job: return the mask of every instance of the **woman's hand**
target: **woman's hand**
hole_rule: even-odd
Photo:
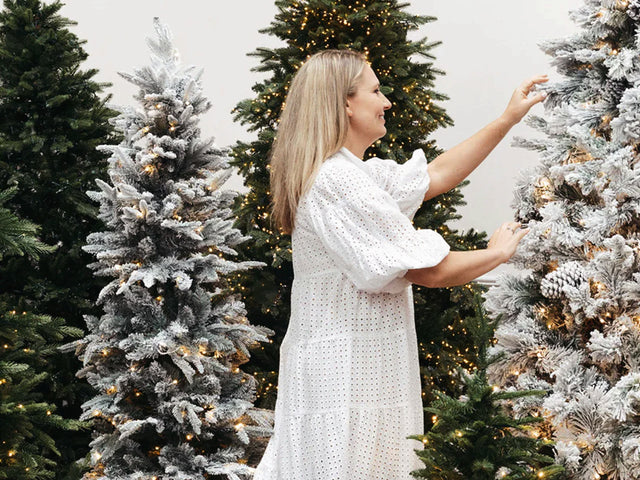
[[[532,106],[542,101],[547,97],[546,92],[540,92],[530,96],[529,95],[536,85],[547,82],[548,78],[547,75],[541,75],[532,78],[522,83],[514,92],[511,99],[502,116],[508,121],[510,125],[514,125],[520,122]]]
[[[520,241],[529,231],[529,229],[520,229],[521,224],[517,222],[506,222],[494,232],[489,241],[487,248],[488,250],[493,249],[500,251],[502,254],[502,263],[506,262],[513,256]]]
[[[512,257],[520,240],[530,231],[526,229],[519,229],[522,224],[515,222],[507,222],[502,225],[492,236],[488,243],[487,249],[464,251],[452,251],[439,263],[435,266],[408,270],[405,278],[413,283],[430,288],[442,288],[463,285],[492,270]]]

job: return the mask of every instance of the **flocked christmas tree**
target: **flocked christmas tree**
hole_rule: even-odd
[[[57,406],[46,401],[38,388],[50,377],[48,360],[58,343],[70,336],[83,336],[81,330],[66,326],[63,320],[9,309],[5,302],[0,301],[0,426],[0,480],[34,480],[54,477],[54,470],[61,453],[50,433],[78,430],[83,423],[73,419],[66,419],[55,413]],[[37,260],[40,255],[50,253],[55,249],[36,239],[37,228],[33,223],[19,218],[2,205],[15,193],[15,188],[0,192],[0,262],[12,255],[25,255]]]
[[[506,277],[488,294],[487,307],[504,318],[497,332],[497,350],[505,355],[492,371],[495,380],[506,387],[550,389],[552,394],[538,401],[514,402],[514,412],[541,412],[547,421],[537,431],[538,435],[556,440],[557,459],[566,466],[571,479],[640,479],[640,208],[640,164],[640,2],[621,0],[588,0],[571,15],[581,30],[567,38],[542,44],[563,79],[550,87],[545,117],[531,120],[545,138],[519,143],[540,152],[540,166],[523,176],[516,189],[517,219],[529,225],[531,232],[525,237],[515,261],[521,272]]]
[[[97,298],[105,313],[100,317],[86,316],[90,335],[65,347],[75,347],[85,366],[77,375],[85,377],[99,393],[84,405],[82,418],[95,420],[95,437],[92,443],[93,470],[84,478],[123,479],[249,479],[262,447],[257,438],[268,436],[272,412],[252,408],[257,381],[239,368],[249,357],[248,347],[267,340],[268,329],[249,324],[241,301],[231,296],[224,276],[259,265],[255,262],[234,262],[235,246],[246,239],[233,225],[230,208],[236,193],[220,188],[230,175],[227,152],[200,138],[199,117],[211,107],[198,82],[202,71],[181,67],[168,30],[156,20],[157,39],[147,41],[152,51],[152,64],[123,77],[139,87],[139,108],[124,108],[114,123],[125,138],[120,145],[100,147],[111,154],[109,168],[110,183],[97,180],[100,190],[89,195],[100,203],[100,216],[109,230],[89,235],[86,250],[99,259],[92,266],[96,274],[112,278]]]
[[[412,472],[413,477],[437,480],[490,480],[502,478],[506,480],[538,480],[542,478],[562,478],[564,470],[551,456],[550,441],[539,437],[528,436],[528,432],[543,420],[537,413],[533,416],[525,415],[516,417],[504,409],[504,402],[544,395],[545,391],[530,390],[526,391],[502,390],[491,384],[487,376],[487,369],[497,358],[488,356],[488,350],[492,343],[496,321],[488,318],[483,308],[481,296],[476,296],[476,316],[466,318],[467,331],[474,342],[477,360],[474,372],[460,369],[463,380],[463,395],[457,399],[439,391],[435,401],[425,409],[431,416],[433,424],[425,435],[416,435],[409,437],[423,441],[424,449],[416,452],[426,467]]]
[[[104,85],[93,80],[97,70],[81,68],[87,57],[82,41],[68,29],[75,23],[58,14],[63,5],[56,1],[46,4],[38,0],[5,0],[0,16],[0,190],[15,186],[17,190],[7,206],[19,216],[40,226],[40,237],[46,244],[58,246],[56,251],[37,260],[27,256],[16,256],[6,259],[0,266],[0,297],[10,309],[62,318],[69,327],[84,328],[83,314],[91,311],[94,299],[104,282],[93,277],[86,265],[92,258],[81,250],[87,235],[100,229],[96,208],[85,194],[96,177],[104,177],[106,170],[104,155],[94,149],[97,145],[111,141],[113,129],[107,120],[116,113],[105,107]],[[89,385],[73,376],[81,365],[73,356],[53,353],[49,358],[51,375],[39,387],[49,401],[56,404],[63,417],[77,418],[81,412],[80,404],[91,395]],[[63,478],[75,459],[85,456],[90,438],[87,431],[65,433],[56,439],[63,455],[56,468],[59,477]]]
[[[430,160],[440,153],[429,136],[436,128],[451,125],[452,121],[438,103],[447,98],[434,90],[434,79],[443,73],[434,67],[432,49],[439,44],[425,39],[410,41],[407,34],[435,18],[407,13],[406,5],[394,0],[277,0],[278,14],[270,26],[261,31],[280,38],[286,43],[283,47],[272,49],[260,48],[252,54],[260,59],[260,64],[253,70],[270,74],[268,78],[252,87],[257,96],[238,103],[235,118],[257,133],[257,140],[250,143],[240,142],[234,147],[232,164],[238,167],[250,191],[236,202],[239,224],[253,239],[243,250],[245,256],[268,263],[268,267],[248,275],[241,275],[238,282],[252,319],[275,330],[274,343],[253,354],[251,367],[261,379],[260,405],[274,407],[279,347],[288,325],[291,282],[293,278],[290,237],[279,233],[270,223],[268,157],[289,83],[296,71],[309,55],[328,48],[350,48],[366,54],[382,85],[381,89],[393,104],[386,117],[387,135],[366,152],[365,157],[393,158],[402,163],[416,148],[422,148]],[[417,333],[420,343],[424,390],[429,401],[434,385],[446,390],[452,388],[450,372],[460,363],[471,365],[470,343],[463,331],[463,318],[472,312],[472,288],[428,289],[417,287],[415,291]],[[471,231],[462,234],[446,225],[458,217],[456,207],[464,204],[459,188],[423,204],[413,221],[417,227],[434,229],[441,233],[454,249],[463,250],[484,247],[484,236]]]

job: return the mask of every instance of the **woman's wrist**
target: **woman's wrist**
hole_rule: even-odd
[[[505,110],[496,121],[500,123],[503,127],[509,130],[518,123],[519,123],[520,119],[512,112]]]
[[[505,248],[490,246],[488,246],[486,250],[491,252],[494,256],[496,262],[500,262],[497,264],[502,264],[507,262],[510,258],[509,251]]]

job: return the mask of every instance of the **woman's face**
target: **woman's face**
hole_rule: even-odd
[[[349,133],[352,138],[356,138],[364,143],[368,146],[386,134],[386,130],[384,116],[384,111],[391,108],[391,103],[379,90],[380,84],[374,72],[370,66],[366,64],[358,82],[355,95],[350,96],[347,100],[347,113],[349,117]]]

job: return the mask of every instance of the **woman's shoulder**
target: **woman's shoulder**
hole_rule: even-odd
[[[342,151],[338,151],[326,159],[321,166],[318,173],[318,178],[321,179],[341,182],[347,182],[355,176],[360,177],[364,175],[367,176],[369,172],[363,161],[359,159],[356,161],[343,153]]]
[[[307,192],[301,199],[301,205],[324,203],[328,203],[338,205],[350,198],[359,197],[359,192],[365,193],[371,185],[371,181],[365,167],[360,167],[338,151],[325,160],[316,174]]]
[[[328,189],[333,190],[347,188],[356,188],[360,185],[367,185],[372,181],[368,169],[361,160],[359,165],[340,152],[337,153],[327,158],[321,166],[314,180],[311,190],[322,191]]]
[[[320,170],[317,177],[302,201],[303,209],[308,211],[312,216],[319,215],[323,212],[340,210],[373,212],[379,209],[389,208],[392,204],[393,200],[389,195],[370,174],[366,169],[344,159],[336,157],[327,160]]]

